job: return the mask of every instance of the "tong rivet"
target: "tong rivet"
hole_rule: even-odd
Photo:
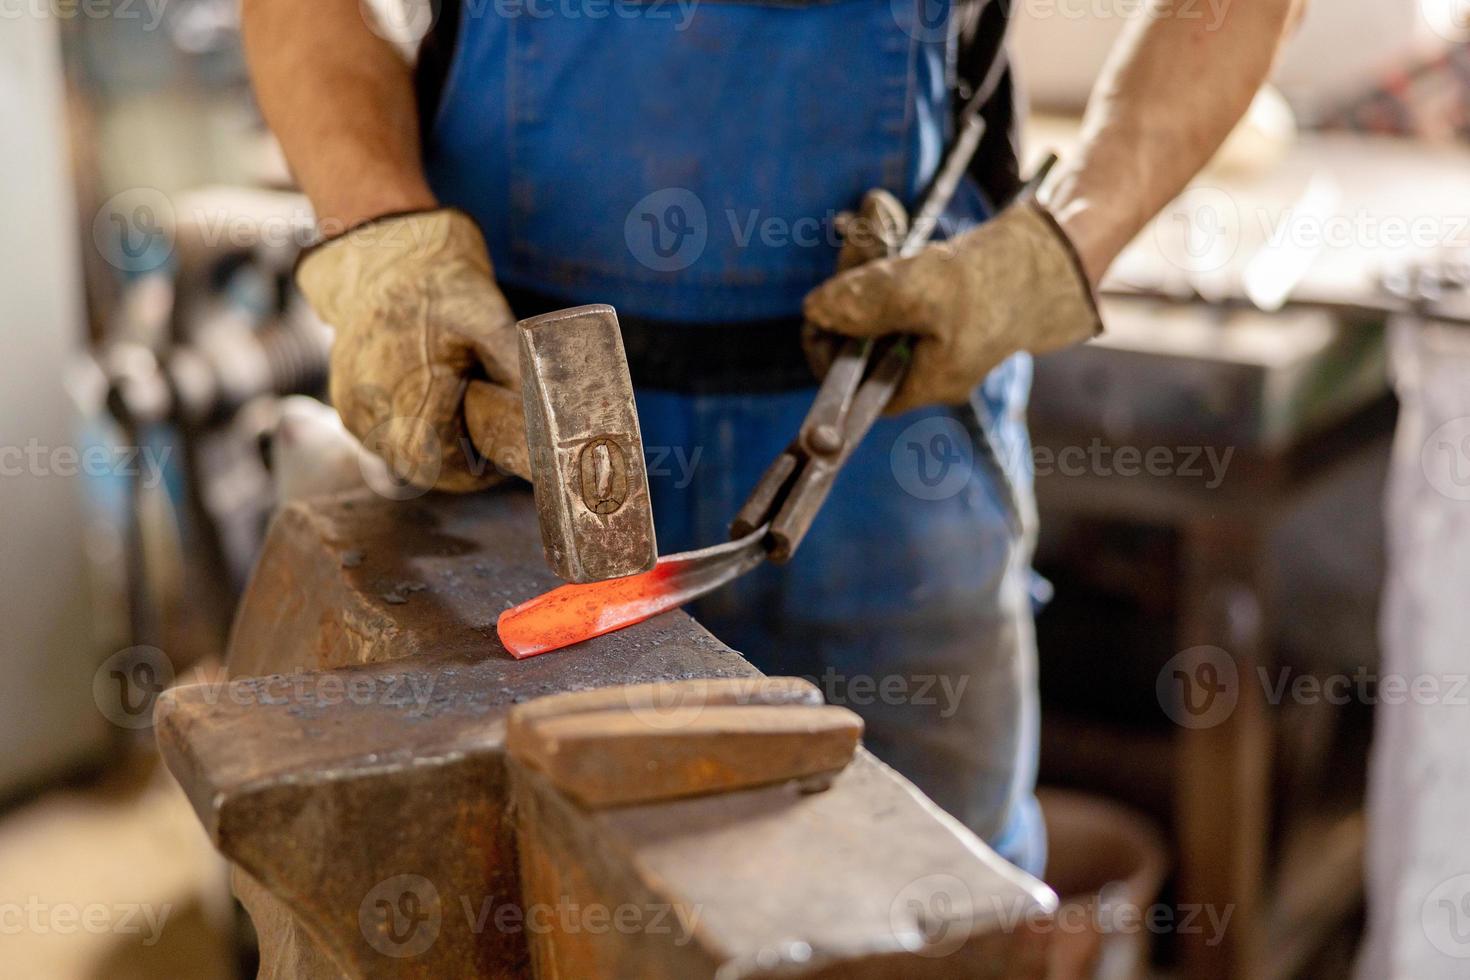
[[[830,424],[821,424],[812,429],[810,435],[810,447],[813,452],[826,456],[832,456],[838,454],[843,449],[844,441],[840,431],[834,426]]]

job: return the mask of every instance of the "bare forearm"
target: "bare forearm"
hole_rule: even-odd
[[[417,114],[410,68],[396,50],[369,29],[357,0],[243,0],[242,19],[247,58],[259,103],[301,186],[311,200],[324,231],[333,233],[387,213],[434,207],[435,201],[422,172]]]
[[[1164,207],[1211,158],[1247,110],[1255,94],[1267,78],[1281,42],[1294,21],[1302,0],[1222,0],[1223,8],[1176,0],[1150,0],[1147,12],[1128,27],[1106,65],[1087,109],[1079,154],[1056,174],[1042,197],[1077,247],[1090,279],[1096,283],[1123,247]]]

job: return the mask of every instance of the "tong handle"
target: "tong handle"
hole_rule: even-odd
[[[908,366],[910,351],[906,342],[896,341],[888,345],[867,379],[863,381],[851,400],[842,433],[843,450],[833,457],[810,457],[800,470],[770,524],[768,548],[769,558],[780,565],[790,560],[804,538],[834,485],[836,477],[852,452],[872,427],[900,384]]]
[[[798,445],[814,458],[836,457],[843,452],[843,431],[846,417],[869,362],[873,341],[848,337],[841,345],[824,378],[798,434]]]
[[[743,537],[768,522],[794,491],[799,480],[797,470],[822,462],[833,462],[845,457],[847,445],[844,435],[847,418],[869,362],[873,346],[871,340],[847,339],[842,345],[821,385],[794,443],[770,464],[732,522],[730,533],[735,538]]]

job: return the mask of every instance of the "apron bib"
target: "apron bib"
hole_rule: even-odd
[[[784,317],[797,314],[803,295],[833,272],[838,247],[832,219],[873,187],[885,187],[910,204],[936,166],[948,125],[947,43],[933,27],[936,0],[795,0],[783,3],[701,2],[680,8],[674,1],[464,0],[456,48],[435,116],[427,128],[426,165],[435,193],[479,219],[503,283],[551,295],[611,304],[626,315],[690,323]]]

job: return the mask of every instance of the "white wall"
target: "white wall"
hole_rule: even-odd
[[[99,744],[107,723],[93,701],[92,682],[98,659],[88,621],[80,498],[76,478],[43,474],[47,467],[16,466],[14,448],[24,449],[32,439],[47,447],[76,446],[71,404],[62,387],[64,365],[79,349],[82,323],[75,221],[62,128],[64,120],[56,23],[50,17],[6,17],[0,32],[0,160],[6,161],[6,179],[0,182],[0,411],[0,450],[8,449],[0,477],[0,794],[68,763]]]
[[[1310,0],[1305,21],[1286,49],[1276,80],[1290,101],[1306,116],[1368,85],[1376,72],[1403,52],[1440,45],[1464,0]],[[1017,0],[1016,53],[1025,84],[1037,108],[1081,106],[1114,39],[1144,0]],[[1198,0],[1193,8],[1209,23],[1217,23],[1229,3],[1250,0]],[[1209,67],[1201,65],[1202,77]]]

